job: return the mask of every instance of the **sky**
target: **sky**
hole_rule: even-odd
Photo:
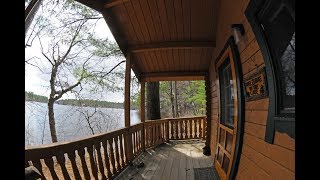
[[[48,97],[50,93],[48,86],[49,86],[49,82],[48,75],[44,76],[42,72],[37,68],[33,66],[26,64],[25,67],[25,91],[31,91],[35,93],[36,94],[46,96]],[[102,38],[108,37],[109,40],[114,41],[116,40],[114,38],[104,19],[100,19],[98,23],[97,24],[95,31],[96,35]],[[31,47],[26,47],[25,50],[25,59],[28,59],[34,56],[40,57],[41,58],[45,58],[41,55],[40,46],[40,45],[38,41],[34,41]],[[111,92],[105,92],[102,98],[100,99],[113,102],[123,102],[124,98],[123,92],[119,92],[115,93]],[[74,98],[74,94],[66,94],[61,98],[63,99]],[[42,39],[42,42],[43,46],[46,42],[46,39]],[[44,62],[43,66],[50,67],[47,65],[45,65],[45,60],[39,62]],[[29,30],[29,32],[31,28],[33,24],[31,24]]]

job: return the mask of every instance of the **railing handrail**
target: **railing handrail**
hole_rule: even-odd
[[[35,149],[42,149],[53,148],[62,146],[66,146],[80,143],[88,141],[91,141],[91,143],[93,139],[95,139],[99,140],[104,138],[105,136],[112,137],[119,134],[120,133],[127,130],[133,126],[129,126],[131,127],[127,127],[114,130],[108,132],[102,133],[97,134],[88,136],[80,139],[72,140],[74,141],[57,142],[48,144],[31,146],[27,146],[25,147],[25,151],[27,151]],[[139,124],[137,124],[133,125],[134,126]],[[143,123],[138,123],[141,124]]]
[[[62,146],[66,146],[80,143],[88,141],[92,141],[94,139],[100,140],[104,138],[106,136],[113,137],[111,136],[117,135],[121,132],[128,130],[131,128],[134,128],[135,126],[139,126],[143,124],[145,124],[142,122],[141,122],[128,127],[126,127],[118,129],[103,133],[101,133],[78,139],[72,141],[58,142],[43,145],[27,146],[25,147],[25,151],[27,151],[37,149],[49,149]],[[207,117],[204,115],[202,116],[197,116],[185,117],[169,118],[165,118],[153,120],[146,120],[145,123],[150,123],[157,123],[158,121],[175,120],[195,119]]]

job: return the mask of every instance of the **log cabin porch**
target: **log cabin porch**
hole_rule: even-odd
[[[163,161],[157,157],[164,155],[170,156],[176,153],[175,147],[184,152],[189,147],[178,148],[184,144],[177,144],[176,140],[202,139],[203,153],[211,157],[201,156],[198,164],[216,166],[221,179],[295,179],[295,140],[294,136],[295,118],[294,112],[287,118],[281,116],[281,101],[276,99],[286,99],[279,89],[281,82],[277,78],[281,72],[280,60],[276,59],[268,38],[279,40],[271,43],[284,45],[277,49],[284,50],[294,31],[294,1],[258,0],[147,0],[76,0],[100,12],[103,16],[126,59],[125,84],[125,128],[76,141],[29,148],[25,150],[26,166],[34,165],[47,179],[113,179],[119,176],[119,179],[152,179],[152,177],[163,179],[184,177],[182,169],[178,169],[178,175],[168,167],[176,168],[178,161]],[[156,81],[183,81],[186,80],[205,80],[206,90],[206,117],[172,118],[153,121],[145,120],[145,83]],[[130,126],[130,90],[131,68],[141,84],[141,123]],[[265,94],[258,98],[252,98],[246,94],[243,81],[251,82],[256,74],[265,78]],[[145,165],[134,177],[135,169],[130,169],[130,165],[142,158],[148,158],[147,152],[156,155],[148,161],[144,161]],[[230,122],[223,112],[230,104],[234,107]],[[234,30],[240,26],[240,33],[234,34]],[[229,98],[232,103],[226,104],[225,97]],[[284,33],[273,38],[275,32]],[[187,173],[185,179],[194,177]],[[233,97],[226,94],[229,89]],[[154,170],[153,162],[159,166]],[[185,156],[187,160],[194,156]],[[191,152],[198,152],[197,148]],[[156,149],[153,153],[152,148]]]

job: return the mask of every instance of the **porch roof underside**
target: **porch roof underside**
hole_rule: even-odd
[[[76,0],[102,13],[111,31],[121,50],[126,57],[130,54],[131,66],[137,78],[141,81],[186,80],[203,80],[208,71],[209,65],[213,57],[212,53],[216,43],[216,37],[217,13],[219,4],[219,0],[203,0],[199,1],[191,0]]]

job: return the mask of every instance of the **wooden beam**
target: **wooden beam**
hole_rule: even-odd
[[[74,0],[81,3],[97,11],[102,12],[103,10],[103,4],[98,0]]]
[[[141,79],[141,71],[137,63],[136,64],[136,60],[132,54],[131,59],[131,67],[136,77],[140,83],[142,82]]]
[[[129,52],[126,58],[126,62],[125,77],[125,97],[124,102],[125,120],[125,127],[130,127],[130,89],[131,71],[131,55]]]
[[[115,1],[110,1],[104,4],[104,8],[109,8],[122,4],[126,2],[129,2],[131,0],[113,0]]]
[[[216,41],[177,41],[175,42],[163,42],[151,44],[136,45],[128,48],[128,52],[136,53],[137,52],[141,52],[152,51],[170,49],[183,49],[202,48],[214,48],[216,43],[214,42]]]
[[[207,72],[161,72],[157,73],[145,73],[141,74],[141,77],[142,81],[148,82],[157,81],[176,81],[195,80],[204,80],[206,73]]]

